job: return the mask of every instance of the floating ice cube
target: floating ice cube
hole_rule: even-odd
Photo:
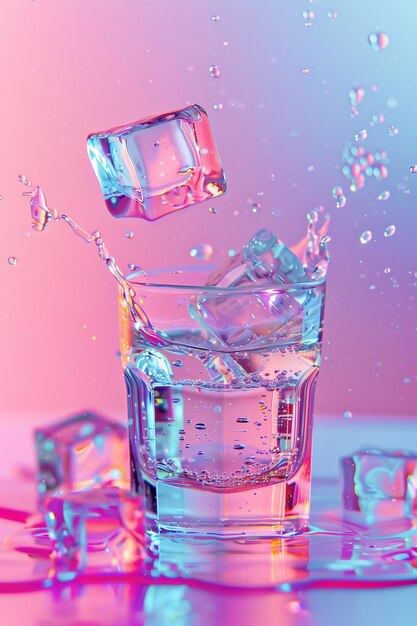
[[[367,518],[371,520],[377,516],[386,517],[396,517],[417,515],[417,453],[405,451],[388,451],[377,449],[364,449],[341,459],[343,476],[343,505],[345,510],[361,512]]]
[[[114,217],[141,217],[152,221],[167,214],[224,193],[226,186],[225,177],[219,158],[207,114],[200,105],[191,105],[184,109],[141,120],[133,123],[90,135],[87,140],[88,154],[100,184],[107,207]]]
[[[135,494],[113,487],[104,487],[90,492],[76,492],[51,496],[45,500],[45,519],[48,531],[53,547],[53,557],[58,576],[84,569],[91,557],[103,570],[108,566],[117,569],[144,559],[144,541],[145,531],[144,516],[141,498]]]
[[[127,430],[125,426],[95,413],[86,412],[55,423],[48,427],[40,428],[35,431],[35,437],[38,461],[38,490],[41,505],[47,495],[78,490],[85,490],[110,481],[118,481],[123,484],[128,482],[128,451]]]

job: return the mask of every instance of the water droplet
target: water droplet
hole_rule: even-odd
[[[372,48],[377,51],[384,49],[389,45],[389,39],[388,35],[382,32],[375,32],[377,33],[372,33],[368,36],[368,40]]]
[[[252,211],[253,213],[257,213],[261,210],[262,206],[261,204],[257,203],[253,203],[252,206]]]
[[[349,90],[349,94],[351,102],[351,105],[356,107],[357,106],[361,103],[365,94],[365,89],[361,86],[358,86],[354,87]]]
[[[411,165],[409,169],[410,173],[414,174],[417,173],[417,165]]]
[[[218,110],[219,111],[223,110],[224,106],[222,103],[217,103],[213,105],[214,110]]]
[[[310,70],[308,68],[304,68],[300,71],[302,71],[302,74],[306,76],[307,75],[309,75]]]
[[[327,14],[327,17],[332,20],[333,20],[337,19],[338,15],[337,12],[333,11],[329,11]]]
[[[16,266],[18,262],[18,259],[16,257],[10,256],[12,257],[8,257],[8,261],[9,265],[14,266]]]
[[[336,208],[343,208],[346,204],[347,199],[346,198],[345,196],[340,196],[336,203]]]
[[[390,197],[390,193],[389,191],[385,191],[378,195],[377,200],[379,200],[384,201],[389,199]]]
[[[360,242],[363,244],[367,244],[372,238],[372,232],[369,230],[367,230],[362,233],[360,237]]]
[[[389,136],[397,136],[399,133],[399,129],[397,127],[393,126],[389,126],[388,132]]]
[[[409,384],[411,381],[411,379],[407,377],[403,379],[403,381],[405,384]]]
[[[201,244],[196,246],[190,250],[190,256],[202,260],[208,260],[212,257],[213,253],[213,249],[211,245],[209,244]]]
[[[341,186],[335,186],[334,188],[333,186],[332,193],[333,197],[337,199],[343,196],[343,190]]]
[[[346,411],[343,413],[343,417],[347,419],[353,418],[352,417],[352,413],[350,411]]]
[[[396,108],[398,104],[397,100],[393,97],[389,97],[387,100],[387,107],[391,109],[395,109]]]
[[[250,422],[249,418],[245,417],[238,417],[237,419],[236,417],[236,422],[239,423],[248,423]]]
[[[131,239],[135,238],[134,237],[134,233],[131,231],[127,231],[125,234],[126,238]]]
[[[395,225],[391,225],[387,227],[384,232],[384,237],[390,237],[394,235],[396,231],[396,229]]]
[[[218,15],[213,15],[212,18],[211,18],[213,22],[217,22],[220,21],[220,16]]]
[[[214,78],[219,78],[221,75],[220,69],[218,65],[213,65],[209,67],[210,76]]]
[[[229,257],[233,257],[236,256],[237,252],[237,250],[235,249],[229,249],[228,251],[228,255]]]
[[[205,430],[206,428],[206,424],[204,423],[196,423],[195,426],[196,429],[199,430]]]
[[[217,208],[213,207],[209,207],[209,212],[213,214],[217,214],[218,210],[217,212]]]
[[[214,405],[214,412],[217,413],[221,413],[222,410],[220,405],[216,405],[215,407]]]
[[[384,270],[384,273],[387,274],[391,272],[391,268],[390,267],[386,267]]]
[[[367,137],[367,131],[365,130],[360,130],[354,137],[355,141],[364,141]]]
[[[20,182],[27,186],[31,186],[32,184],[31,182],[25,175],[21,174],[18,177],[19,182]]]
[[[245,445],[240,443],[239,444],[235,444],[232,449],[239,450],[245,449]]]
[[[183,367],[183,363],[182,361],[178,359],[178,360],[173,361],[172,365],[178,367]]]

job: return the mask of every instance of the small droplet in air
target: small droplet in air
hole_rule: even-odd
[[[224,106],[222,103],[217,103],[213,105],[214,110],[218,110],[219,111],[223,110]]]
[[[253,203],[252,205],[252,209],[251,209],[253,213],[257,213],[261,210],[262,206],[260,203]]]
[[[220,16],[218,15],[213,15],[212,18],[211,18],[213,22],[217,22],[220,21]]]
[[[412,165],[411,167],[410,165],[409,172],[413,174],[417,173],[417,165]]]
[[[153,147],[159,147],[160,143],[160,142],[156,140],[153,145],[155,146]]]
[[[389,97],[387,100],[387,107],[391,109],[395,109],[396,108],[398,104],[397,100],[393,97]]]
[[[337,12],[333,11],[329,11],[327,14],[327,17],[332,20],[333,20],[337,19],[338,15]]]
[[[372,238],[372,232],[369,230],[367,230],[363,232],[360,237],[360,242],[363,244],[367,244]]]
[[[300,71],[302,71],[302,74],[306,76],[307,75],[309,75],[310,70],[308,68],[304,68]]]
[[[8,257],[8,261],[9,265],[14,266],[16,266],[18,262],[18,259],[16,257],[10,256],[12,257]]]
[[[346,204],[346,197],[342,195],[342,196],[339,197],[336,203],[336,208],[344,208],[344,207]]]
[[[199,430],[205,430],[206,428],[206,424],[204,423],[196,423],[195,426],[196,429]]]
[[[384,201],[389,199],[390,197],[390,193],[389,191],[385,191],[378,195],[377,200],[379,200]]]
[[[209,67],[210,76],[214,78],[219,78],[221,75],[220,69],[218,65],[213,65]]]
[[[212,257],[213,253],[213,249],[211,245],[209,244],[201,244],[196,246],[190,250],[190,256],[202,260],[208,260]]]
[[[217,214],[218,210],[217,212],[217,208],[213,207],[209,207],[209,212],[213,214]]]
[[[356,141],[364,141],[367,137],[367,131],[365,130],[361,130],[354,136],[355,140]]]
[[[333,186],[332,193],[333,197],[337,199],[343,196],[343,190],[341,186],[335,186],[334,188]]]
[[[386,267],[384,270],[384,273],[387,274],[391,272],[391,268],[390,267]]]
[[[27,186],[31,186],[32,184],[30,180],[24,175],[20,174],[18,177],[18,180],[22,183]]]
[[[131,239],[135,238],[134,237],[134,233],[131,231],[127,231],[125,234],[126,238]]]
[[[343,417],[346,419],[348,419],[352,418],[352,412],[348,411],[346,411],[343,413]]]
[[[388,35],[382,32],[375,32],[377,33],[372,33],[368,36],[368,40],[373,50],[379,51],[387,47],[389,43],[389,39]]]
[[[393,126],[389,126],[388,132],[389,136],[397,136],[399,133],[399,129],[397,127]]]
[[[394,235],[396,231],[396,229],[395,225],[391,225],[387,227],[384,232],[384,237],[390,237]]]

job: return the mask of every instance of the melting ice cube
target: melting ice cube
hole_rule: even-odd
[[[341,459],[343,478],[343,503],[345,510],[361,512],[371,521],[377,516],[386,517],[400,517],[417,515],[417,453],[405,451],[389,451],[378,449],[364,449]]]
[[[133,123],[90,135],[87,140],[88,154],[100,184],[107,207],[114,217],[141,217],[152,221],[167,214],[224,193],[226,188],[225,177],[219,158],[207,114],[198,104],[187,108],[148,118]]]
[[[113,481],[125,484],[128,480],[128,454],[127,431],[125,426],[95,413],[86,412],[55,423],[48,427],[40,428],[35,431],[35,437],[38,461],[38,490],[41,507],[46,496],[51,494],[90,489],[106,482]]]
[[[144,516],[141,498],[135,494],[113,487],[105,487],[89,492],[76,492],[48,497],[45,503],[45,519],[54,550],[53,556],[58,578],[72,572],[74,574],[85,567],[89,558],[88,552],[94,553],[102,570],[109,565],[114,569],[120,569],[144,559],[144,543],[145,529]]]
[[[298,343],[315,343],[319,337],[323,308],[324,289],[307,274],[300,259],[268,230],[259,230],[238,255],[209,277],[208,284],[216,287],[220,290],[212,293],[208,289],[189,309],[190,314],[199,324],[214,346],[238,349],[248,346],[255,347],[271,345],[286,345]],[[236,286],[240,289],[228,289]]]

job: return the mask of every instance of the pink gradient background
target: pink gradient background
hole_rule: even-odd
[[[0,5],[1,98],[0,103],[1,134],[0,211],[1,357],[0,408],[4,415],[36,414],[46,419],[90,407],[124,418],[125,390],[118,356],[117,287],[92,248],[73,237],[64,224],[51,225],[42,236],[30,230],[28,204],[16,179],[21,172],[44,187],[49,203],[70,214],[88,229],[100,229],[122,269],[131,261],[146,267],[190,264],[189,249],[199,243],[212,243],[215,263],[226,258],[228,248],[239,248],[260,227],[269,227],[290,245],[304,234],[306,212],[321,204],[332,216],[332,265],[329,277],[323,365],[318,386],[317,413],[342,418],[344,412],[392,417],[417,414],[416,353],[416,220],[415,197],[417,181],[407,170],[417,159],[415,130],[417,19],[415,4],[407,0],[399,13],[377,1],[322,2],[309,6],[307,2],[176,0],[4,0]],[[208,111],[228,180],[228,193],[211,204],[219,210],[210,214],[208,202],[149,224],[141,220],[115,220],[108,215],[84,145],[88,133],[186,105],[189,101],[199,103]],[[389,177],[384,181],[367,180],[365,188],[353,195],[342,173],[341,149],[361,128],[368,128],[369,144],[389,151]],[[349,89],[360,83],[367,91],[357,119],[350,118]],[[390,34],[388,49],[375,53],[366,40],[377,27]],[[336,209],[330,189],[341,183],[348,198],[345,209]],[[368,127],[372,114],[384,113],[386,122],[375,132]],[[307,7],[316,11],[313,26],[306,29],[301,14]],[[375,240],[364,247],[358,240],[362,231],[372,229]],[[213,80],[208,73],[211,64],[219,64],[222,77]],[[398,232],[391,238],[383,238],[384,228],[395,223]],[[392,193],[388,203],[374,200],[386,188]],[[389,137],[388,125],[399,127],[398,137]],[[251,202],[262,202],[261,212],[252,214]],[[18,257],[18,266],[8,266],[8,256]],[[396,109],[386,106],[389,97],[397,99]],[[329,20],[327,11],[338,11],[337,19]],[[134,240],[124,237],[127,230],[135,231]],[[221,101],[223,111],[212,108]]]

